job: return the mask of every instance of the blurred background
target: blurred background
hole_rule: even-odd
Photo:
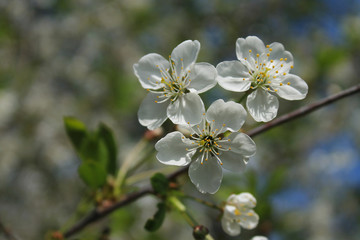
[[[76,116],[92,130],[103,121],[114,130],[119,150],[119,165],[147,130],[137,122],[137,110],[146,93],[133,73],[132,66],[145,54],[155,52],[167,57],[175,46],[186,39],[199,40],[201,44],[198,62],[208,62],[216,66],[220,61],[236,59],[235,42],[237,38],[255,34],[266,43],[280,42],[293,54],[295,62],[293,73],[302,77],[310,85],[307,99],[292,102],[280,100],[279,116],[359,83],[360,69],[360,0],[354,0],[267,0],[176,0],[172,1],[160,0],[27,0],[0,0],[0,221],[20,239],[42,239],[48,231],[67,228],[92,208],[91,204],[82,204],[90,194],[77,174],[79,160],[64,130],[63,116]],[[222,231],[216,210],[210,209],[190,201],[186,203],[195,217],[209,228],[215,239],[249,239],[256,234],[266,235],[272,240],[324,240],[341,239],[354,240],[360,238],[360,126],[360,95],[355,95],[255,137],[258,153],[251,159],[245,172],[240,174],[226,173],[220,191],[214,195],[201,195],[187,182],[183,188],[186,192],[219,204],[232,193],[250,191],[258,200],[256,211],[260,216],[260,223],[255,230],[244,230],[239,237],[229,237]],[[86,229],[73,239],[98,239],[104,226],[110,226],[110,239],[192,239],[192,230],[176,212],[168,213],[163,226],[159,231],[150,234],[143,229],[145,221],[155,213],[156,197],[148,196],[116,212],[106,219]],[[238,94],[227,92],[217,86],[202,96],[206,105],[219,98],[227,100],[240,98]],[[138,172],[154,168],[163,168],[151,154],[147,163]],[[245,130],[252,129],[258,125],[249,118]],[[185,175],[181,181],[188,181]],[[139,183],[147,185],[146,180]],[[1,233],[0,239],[6,239]]]

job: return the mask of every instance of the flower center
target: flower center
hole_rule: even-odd
[[[287,58],[281,58],[276,60],[270,59],[270,55],[272,50],[268,44],[266,47],[267,49],[266,56],[265,53],[260,56],[260,54],[253,54],[251,49],[249,52],[249,56],[253,61],[249,61],[245,57],[246,65],[249,70],[251,84],[250,88],[255,89],[259,87],[272,92],[277,92],[277,86],[284,86],[281,82],[281,78],[287,74],[290,68],[294,68],[291,66],[284,67],[284,63],[286,65]],[[291,85],[288,82],[287,85]],[[273,84],[276,83],[276,85]]]
[[[219,157],[221,151],[227,151],[232,149],[230,147],[226,148],[221,145],[222,143],[231,141],[228,139],[223,139],[222,129],[227,125],[223,124],[221,129],[213,129],[215,121],[214,120],[209,124],[204,118],[202,126],[198,125],[193,127],[192,128],[188,122],[192,132],[190,135],[190,139],[194,142],[191,143],[195,145],[192,149],[185,149],[191,151],[198,151],[201,155],[201,165],[204,161],[208,161],[209,157],[215,157],[220,164],[223,164]]]
[[[161,74],[161,81],[157,83],[160,89],[154,90],[146,89],[152,92],[158,94],[157,98],[156,103],[162,103],[170,99],[172,103],[173,102],[183,95],[190,91],[187,89],[191,82],[190,75],[191,70],[185,71],[183,65],[183,59],[181,59],[181,66],[180,70],[176,70],[175,62],[171,59],[171,55],[169,58],[170,68],[166,69],[161,66],[157,65],[156,66],[159,70]]]

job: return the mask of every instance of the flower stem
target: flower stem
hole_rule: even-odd
[[[222,212],[223,210],[222,208],[215,204],[208,201],[206,201],[202,199],[197,198],[189,195],[184,195],[184,198],[187,198],[200,203],[212,208],[216,209]]]
[[[168,196],[168,200],[176,210],[180,212],[180,213],[184,218],[189,225],[193,228],[198,225],[198,224],[194,218],[186,211],[186,207],[179,199],[174,196],[170,196],[169,198]]]
[[[147,145],[148,141],[144,138],[142,138],[134,147],[127,156],[124,161],[120,169],[119,170],[115,180],[114,187],[114,194],[115,196],[119,196],[121,192],[121,188],[123,184],[129,169],[134,163],[138,157],[139,155],[144,149]]]

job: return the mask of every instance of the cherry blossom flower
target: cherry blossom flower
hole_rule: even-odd
[[[195,63],[200,49],[200,44],[196,39],[195,41],[187,40],[176,46],[167,60],[160,55],[155,53],[151,53],[144,56],[133,66],[135,74],[139,80],[143,88],[147,89],[149,92],[143,101],[139,109],[138,114],[139,122],[144,126],[151,130],[155,129],[161,126],[168,117],[175,124],[185,124],[188,122],[195,125],[201,121],[201,113],[204,112],[204,105],[198,94],[207,91],[216,85],[216,71],[215,67],[207,63]]]
[[[184,136],[181,132],[177,131],[168,134],[156,143],[155,147],[158,152],[156,157],[160,162],[168,165],[183,166],[190,164],[189,169],[189,176],[192,182],[201,193],[215,193],[219,189],[223,176],[222,171],[222,167],[228,170],[239,172],[244,169],[249,158],[255,154],[256,148],[255,144],[251,138],[245,134],[238,132],[245,121],[247,113],[242,105],[231,101],[225,102],[220,99],[211,104],[206,113],[204,112],[202,122],[195,126],[187,125],[188,130],[191,132],[189,138]],[[228,131],[230,134],[223,134]]]
[[[267,240],[269,239],[263,236],[255,236],[250,239],[252,240]]]
[[[221,220],[222,228],[228,235],[233,236],[239,235],[241,231],[241,227],[247,229],[254,229],[257,225],[259,220],[259,216],[252,210],[256,205],[256,200],[254,196],[249,193],[241,193],[237,195],[234,194],[230,195],[226,202],[224,209],[224,213]],[[255,240],[260,240],[258,236]]]
[[[265,46],[263,42],[258,38],[254,36],[249,36],[245,39],[240,37],[236,43],[236,52],[238,60],[221,62],[217,66],[218,75],[217,79],[220,86],[227,90],[238,92],[247,92],[249,89],[254,90],[247,98],[246,105],[249,112],[254,119],[259,122],[267,122],[276,117],[279,105],[278,98],[272,94],[275,94],[284,99],[289,100],[300,100],[306,97],[308,91],[308,87],[305,81],[298,76],[288,72],[293,68],[293,58],[291,53],[285,50],[282,44],[276,42]]]

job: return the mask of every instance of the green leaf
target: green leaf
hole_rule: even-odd
[[[93,188],[97,188],[103,186],[106,182],[107,174],[105,169],[101,162],[89,161],[84,161],[80,166],[78,170],[79,175],[86,185]]]
[[[87,137],[87,133],[86,126],[82,122],[77,119],[73,117],[64,117],[64,123],[67,134],[76,150],[79,153],[84,139]]]
[[[161,202],[157,204],[157,207],[158,209],[153,218],[147,220],[147,221],[144,227],[147,231],[153,232],[159,229],[161,226],[165,218],[166,208],[166,207],[165,203]]]
[[[105,124],[101,123],[99,126],[98,131],[99,138],[103,141],[107,150],[108,155],[107,168],[107,172],[110,174],[115,175],[117,171],[117,149],[116,142],[111,129],[107,126]]]
[[[169,188],[169,182],[165,175],[160,173],[157,173],[153,175],[150,180],[151,180],[151,184],[155,192],[161,195],[166,195]]]

